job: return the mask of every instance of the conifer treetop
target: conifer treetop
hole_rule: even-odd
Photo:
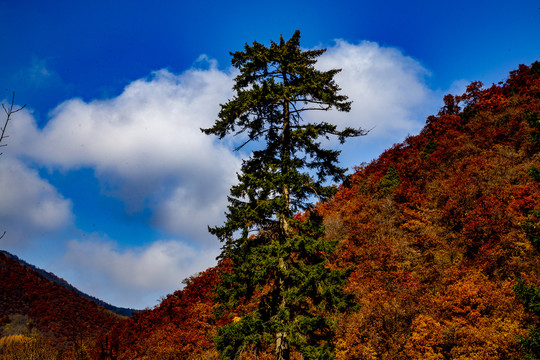
[[[235,359],[250,346],[256,351],[273,342],[276,360],[289,360],[291,346],[307,359],[321,359],[330,354],[332,319],[325,316],[334,310],[347,307],[350,298],[340,290],[347,278],[346,271],[327,269],[327,260],[337,242],[326,241],[321,218],[313,210],[303,222],[295,218],[295,214],[310,208],[314,194],[322,201],[334,195],[336,188],[326,183],[328,177],[336,182],[343,179],[345,169],[338,166],[339,151],[324,148],[319,140],[335,134],[342,143],[347,137],[365,135],[365,130],[349,128],[338,131],[337,126],[328,122],[308,122],[301,116],[307,111],[326,111],[334,108],[340,111],[349,111],[351,104],[335,82],[334,77],[340,70],[318,71],[314,66],[316,60],[325,50],[302,51],[300,47],[300,32],[296,31],[290,40],[286,41],[281,37],[279,43],[273,42],[268,47],[256,42],[251,45],[246,44],[243,51],[231,53],[233,66],[240,70],[234,85],[235,96],[222,106],[214,126],[201,131],[223,138],[227,135],[242,136],[242,143],[237,150],[252,142],[257,149],[243,162],[237,184],[231,188],[225,225],[208,229],[224,243],[220,258],[231,264],[230,271],[221,272],[221,281],[216,290],[216,299],[223,316],[243,303],[251,302],[250,311],[239,311],[232,321],[219,329],[216,344],[223,359]]]

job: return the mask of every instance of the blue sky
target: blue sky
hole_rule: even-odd
[[[0,1],[0,99],[5,105],[15,90],[17,104],[28,106],[15,115],[8,129],[8,144],[0,158],[0,228],[7,231],[0,247],[42,268],[52,271],[86,292],[118,306],[141,308],[155,306],[161,297],[181,287],[181,280],[214,264],[221,244],[206,232],[207,225],[217,225],[223,222],[227,194],[242,158],[250,154],[232,152],[234,144],[229,140],[221,142],[200,133],[199,128],[212,125],[220,106],[230,98],[234,72],[230,67],[230,51],[242,50],[243,44],[288,38],[299,28],[303,48],[328,48],[317,64],[321,69],[342,68],[337,80],[354,105],[350,114],[328,113],[313,115],[340,124],[374,129],[368,136],[352,140],[341,148],[343,165],[350,168],[373,159],[386,148],[421,130],[427,116],[439,111],[444,93],[461,93],[468,82],[478,80],[488,85],[504,80],[510,70],[540,59],[540,0],[502,1],[324,1],[225,2],[221,1],[41,1]]]

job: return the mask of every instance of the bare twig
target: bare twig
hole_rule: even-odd
[[[0,128],[1,132],[0,133],[0,147],[3,147],[8,145],[6,144],[2,144],[2,141],[6,141],[4,140],[9,137],[6,133],[7,126],[9,122],[11,119],[11,115],[19,111],[20,111],[26,107],[26,104],[19,108],[14,110],[14,105],[15,93],[13,92],[11,104],[8,108],[3,104],[2,103],[2,107],[7,116],[3,127]],[[1,153],[0,153],[1,156],[3,154]]]
[[[4,140],[9,136],[6,133],[7,126],[11,118],[11,115],[25,108],[26,104],[19,108],[14,110],[14,105],[15,93],[13,92],[11,104],[7,109],[2,103],[2,108],[3,108],[7,116],[5,121],[3,127],[0,128],[0,147],[4,147],[8,145],[6,144],[2,144],[2,141],[6,141]],[[1,239],[5,236],[6,232],[7,231],[2,231],[4,232],[0,235],[0,239]],[[1,156],[3,154],[1,153],[0,153]]]

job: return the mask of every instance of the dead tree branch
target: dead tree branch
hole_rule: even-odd
[[[1,142],[5,141],[5,139],[9,137],[6,133],[6,131],[8,124],[11,119],[11,115],[25,108],[26,104],[21,107],[17,108],[19,109],[14,109],[14,105],[15,93],[13,92],[11,104],[7,107],[3,104],[2,105],[2,109],[3,107],[5,114],[6,112],[6,119],[3,126],[1,127],[0,128],[0,147],[4,147],[8,145],[4,143]],[[0,239],[2,239],[6,233],[6,231],[5,231],[0,235]],[[3,154],[1,153],[0,153],[1,156]]]

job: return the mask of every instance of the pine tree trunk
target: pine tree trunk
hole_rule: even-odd
[[[289,105],[288,101],[285,101],[283,106],[284,110],[283,119],[281,159],[282,163],[281,167],[282,175],[287,174],[288,170],[288,164],[290,156],[290,120]],[[282,197],[285,201],[285,210],[280,219],[281,242],[285,243],[289,234],[289,227],[288,218],[290,215],[290,200],[289,187],[288,183],[284,181],[281,192]],[[278,332],[276,335],[275,352],[276,356],[276,360],[289,360],[289,342],[287,332]],[[279,289],[281,297],[280,310],[286,307],[286,302],[284,294],[286,290],[284,280],[281,276],[279,279]],[[281,271],[287,268],[284,259],[280,256],[278,265]],[[284,82],[287,82],[286,74],[283,74]]]
[[[275,347],[276,360],[289,360],[289,346],[288,342],[287,335],[285,332],[281,332],[276,334],[276,349]]]
[[[277,332],[276,335],[275,352],[276,356],[276,360],[289,360],[289,343],[288,339],[287,332]],[[283,293],[285,290],[285,285],[282,277],[279,281],[280,293]],[[286,267],[283,258],[279,258],[279,269],[285,269]],[[282,296],[280,307],[280,309],[285,308],[286,304],[284,296]],[[287,224],[286,227],[289,225],[285,222]]]

